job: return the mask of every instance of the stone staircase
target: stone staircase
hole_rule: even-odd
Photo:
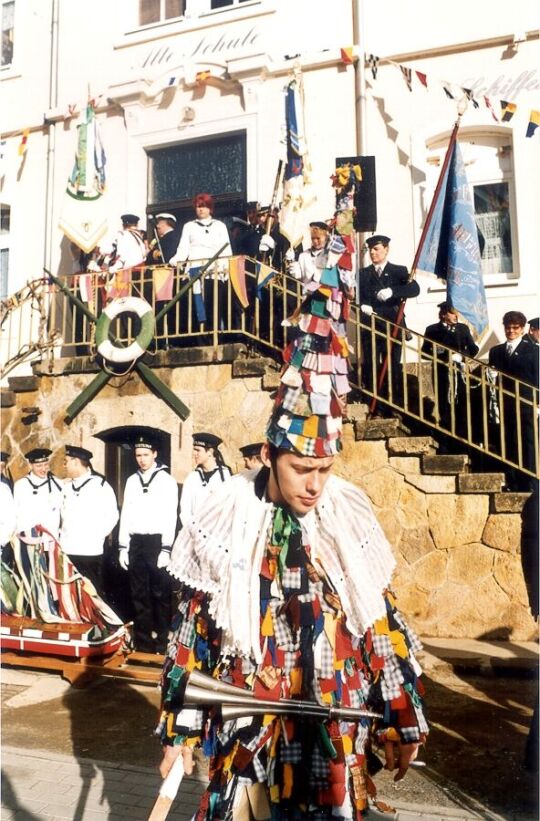
[[[529,494],[503,492],[504,474],[473,472],[467,455],[439,455],[434,437],[413,434],[402,419],[367,419],[366,405],[350,404],[343,434],[344,449],[335,466],[336,472],[365,490],[396,556],[397,566],[393,584],[401,608],[422,636],[529,640],[537,634],[529,610],[520,557],[522,511]],[[159,353],[150,360],[162,379],[189,404],[193,414],[183,426],[161,401],[150,394],[137,376],[105,389],[69,427],[63,423],[64,410],[100,368],[87,359],[56,360],[52,375],[35,365],[34,376],[9,378],[9,389],[2,389],[3,448],[20,453],[42,441],[49,442],[56,455],[66,441],[87,441],[102,429],[138,420],[177,434],[173,465],[180,476],[178,464],[190,464],[190,432],[194,426],[214,426],[225,439],[229,464],[240,466],[237,447],[261,437],[279,379],[278,365],[271,358],[247,356],[244,345],[229,345],[214,349],[176,349]],[[18,454],[13,461],[17,476],[25,470],[24,460]],[[101,448],[97,445],[97,469],[103,470]]]

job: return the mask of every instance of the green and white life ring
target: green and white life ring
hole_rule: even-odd
[[[96,344],[98,353],[106,360],[116,363],[133,362],[143,354],[150,344],[153,338],[155,330],[155,320],[151,305],[143,299],[135,297],[122,297],[114,300],[104,308],[96,323]],[[112,343],[109,337],[111,322],[123,313],[135,313],[141,320],[141,329],[135,340],[128,347],[121,347]]]

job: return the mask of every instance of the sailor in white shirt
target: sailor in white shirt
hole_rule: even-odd
[[[104,542],[118,521],[118,509],[115,494],[110,484],[99,474],[93,471],[91,465],[92,453],[85,448],[66,445],[65,468],[69,480],[64,484],[61,514],[60,545],[81,574],[91,580],[99,594],[103,591],[102,577]]]
[[[213,266],[205,275],[203,289],[200,282],[195,283],[192,290],[194,314],[199,323],[204,323],[207,330],[213,319],[214,289],[214,277],[218,280],[216,287],[218,304],[218,321],[225,317],[227,299],[228,259],[232,254],[229,236],[226,225],[222,222],[213,218],[214,198],[209,194],[204,193],[196,195],[193,202],[197,219],[185,223],[176,252],[170,260],[168,264],[188,263],[185,269],[193,274],[224,246],[219,258]],[[184,316],[187,311],[180,309]],[[201,294],[204,300],[201,304]]]
[[[2,481],[0,484],[0,544],[2,561],[9,566],[13,567],[13,550],[11,546],[10,541],[15,532],[15,507],[13,495],[11,489],[7,483]]]
[[[24,454],[31,468],[27,475],[15,482],[13,491],[16,515],[16,532],[32,535],[31,530],[39,525],[43,527],[51,533],[54,538],[58,538],[60,518],[60,511],[62,495],[62,482],[50,472],[49,468],[52,451],[47,448],[35,448]]]
[[[178,518],[178,485],[165,466],[157,463],[158,452],[156,441],[142,435],[135,441],[134,454],[139,470],[129,477],[126,483],[120,520],[119,541],[119,564],[128,571],[132,601],[135,613],[134,626],[134,636],[136,649],[142,652],[165,653],[170,619],[170,578],[165,570],[169,561],[171,548],[175,538]]]
[[[101,268],[107,271],[112,277],[106,287],[108,295],[111,299],[128,296],[130,292],[132,272],[132,268],[144,262],[147,254],[147,248],[141,232],[138,228],[139,217],[133,214],[123,214],[121,218],[122,226],[108,247],[101,248],[101,256],[100,260]],[[99,269],[100,265],[91,267],[91,270]]]
[[[219,437],[210,433],[202,432],[193,435],[193,457],[196,468],[186,478],[183,485],[180,503],[180,518],[183,526],[195,517],[197,510],[210,492],[222,483],[228,481],[232,475],[230,468],[225,464],[219,446],[222,441]]]

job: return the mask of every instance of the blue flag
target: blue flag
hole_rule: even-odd
[[[481,257],[472,201],[459,144],[456,140],[433,210],[432,218],[424,239],[417,263],[416,268],[434,274],[447,282],[447,300],[479,337],[488,326],[487,302],[481,271]]]

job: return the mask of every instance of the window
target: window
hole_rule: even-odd
[[[2,5],[2,46],[1,67],[6,67],[12,64],[13,60],[14,38],[14,18],[15,4],[14,0],[3,0]]]
[[[10,207],[2,203],[0,207],[1,215],[0,240],[0,298],[5,298],[9,292],[9,242],[10,220]]]
[[[224,195],[241,197],[245,195],[246,181],[246,137],[244,132],[209,140],[185,143],[148,152],[150,163],[150,198],[152,203],[160,203],[190,201],[197,192],[206,191],[216,196]]]
[[[509,273],[513,271],[512,258],[512,247],[510,201],[509,186],[506,182],[473,185],[475,215],[480,244],[482,273],[486,274],[497,273]]]
[[[210,4],[211,10],[214,10],[230,6],[235,6],[240,4],[244,2],[249,2],[249,0],[210,0]]]
[[[499,284],[502,278],[510,279],[518,276],[517,243],[515,211],[515,198],[513,152],[510,134],[494,130],[480,133],[462,128],[458,138],[473,201],[481,255],[481,270],[486,284]],[[448,142],[448,136],[429,146],[428,167],[429,188],[433,191],[440,171]]]
[[[184,0],[139,0],[139,25],[142,26],[182,17],[185,11],[185,4]]]

